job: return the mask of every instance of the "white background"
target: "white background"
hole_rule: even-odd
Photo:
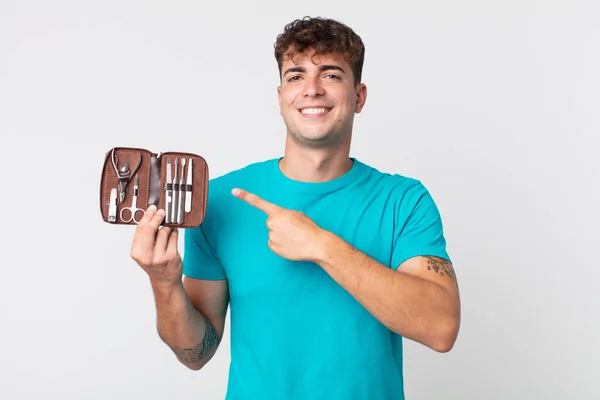
[[[443,355],[406,340],[405,367],[407,399],[591,399],[600,397],[599,295],[600,73],[600,1],[491,1],[349,2],[340,0],[291,2],[107,1],[0,1],[0,116],[2,187],[2,266],[0,278],[0,399],[50,398],[63,399],[143,398],[148,399],[223,399],[229,359],[229,331],[215,358],[202,371],[190,372],[180,365],[156,335],[154,303],[146,275],[128,256],[134,228],[109,226],[100,219],[99,182],[104,153],[114,146],[195,152],[207,158],[212,178],[255,161],[278,156],[283,152],[284,126],[278,113],[276,91],[278,76],[272,45],[286,23],[305,15],[332,17],[351,25],[363,39],[367,48],[363,79],[369,89],[366,107],[357,117],[352,155],[382,170],[420,178],[432,193],[442,213],[448,244],[459,278],[463,307],[462,329],[453,351]]]

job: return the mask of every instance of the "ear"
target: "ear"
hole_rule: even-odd
[[[356,85],[356,90],[357,100],[355,110],[356,113],[360,113],[362,110],[365,104],[367,96],[367,89],[366,85],[361,83],[361,84]]]
[[[282,114],[281,111],[281,86],[278,86],[277,89],[278,102],[280,111],[280,115]]]

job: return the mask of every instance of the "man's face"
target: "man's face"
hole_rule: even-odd
[[[352,129],[354,115],[362,110],[366,97],[366,88],[364,84],[355,85],[353,74],[350,66],[341,54],[331,54],[312,56],[314,52],[310,51],[297,55],[293,60],[288,58],[284,60],[282,67],[282,83],[278,90],[278,95],[281,114],[287,127],[288,132],[295,141],[303,146],[316,147],[329,147],[350,136]]]

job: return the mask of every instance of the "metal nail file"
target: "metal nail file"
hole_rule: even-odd
[[[185,206],[185,212],[190,212],[191,210],[191,206],[192,184],[192,159],[190,158],[189,160],[188,167],[186,187]]]
[[[185,196],[184,189],[184,174],[186,162],[186,158],[182,158],[181,164],[182,170],[179,183],[179,201],[178,214],[177,223],[179,224],[183,224],[184,218],[184,203],[185,199],[184,194]]]
[[[165,196],[166,194],[165,201],[165,222],[170,224],[171,220],[171,214],[172,192],[172,188],[171,169],[172,167],[170,158],[167,158],[166,180],[165,189]]]
[[[178,177],[178,158],[175,158],[174,165],[175,169],[173,181],[173,200],[172,205],[173,203],[171,218],[171,222],[173,223],[177,223],[178,219],[177,220],[178,202],[179,198]]]

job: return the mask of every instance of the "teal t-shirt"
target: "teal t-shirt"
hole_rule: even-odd
[[[210,180],[206,219],[200,227],[186,230],[184,236],[184,275],[194,278],[209,280],[227,279],[230,293],[231,355],[227,400],[377,400],[404,399],[402,347],[402,337],[392,332],[376,319],[319,266],[313,263],[290,261],[273,253],[268,246],[267,214],[231,195],[231,188],[239,187],[279,206],[303,212],[322,228],[334,233],[358,249],[389,268],[395,269],[404,261],[414,256],[429,255],[449,259],[438,209],[428,191],[418,180],[378,171],[354,158],[351,170],[339,178],[324,183],[310,183],[291,180],[280,171],[279,158],[253,164]]]

